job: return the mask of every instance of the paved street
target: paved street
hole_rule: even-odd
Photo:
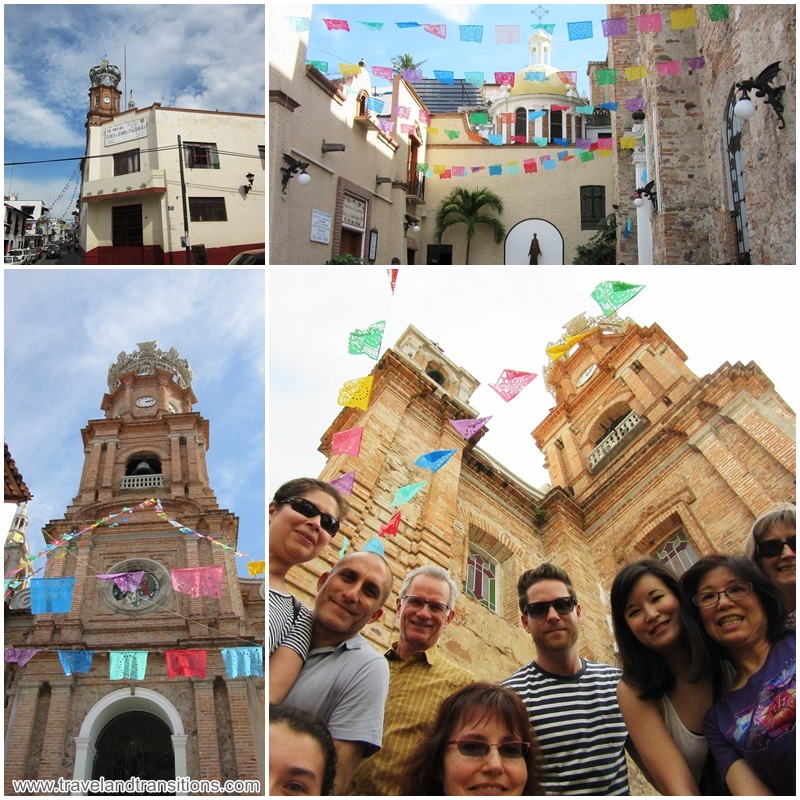
[[[81,265],[80,255],[76,250],[62,255],[56,258],[50,258],[42,259],[37,263],[40,265]]]

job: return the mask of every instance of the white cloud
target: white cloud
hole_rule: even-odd
[[[479,11],[481,6],[477,4],[464,4],[456,3],[452,4],[445,3],[441,4],[429,4],[427,7],[440,17],[456,24],[468,24]]]

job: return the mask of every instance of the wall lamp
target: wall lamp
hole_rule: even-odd
[[[246,196],[252,188],[253,184],[254,178],[255,177],[253,173],[249,173],[245,176],[249,185],[245,185],[242,187]]]
[[[635,191],[634,205],[638,208],[643,206],[644,202],[644,198],[651,200],[654,210],[657,210],[657,200],[654,181],[651,181],[642,188],[637,188]]]
[[[736,84],[736,88],[742,92],[742,96],[735,106],[733,112],[736,117],[743,120],[750,120],[756,112],[756,105],[750,100],[749,91],[755,91],[756,97],[761,98],[766,97],[765,104],[772,106],[780,121],[779,129],[785,128],[785,121],[783,117],[784,108],[782,102],[782,96],[786,86],[771,86],[771,81],[777,78],[781,61],[768,65],[755,79],[746,80]]]
[[[310,176],[307,174],[306,169],[310,163],[297,160],[284,153],[283,158],[287,165],[281,168],[281,172],[283,173],[282,184],[283,193],[286,193],[289,180],[300,170],[300,174],[297,178],[298,184],[303,185],[307,185],[311,180]]]
[[[346,148],[346,145],[341,143],[328,143],[323,140],[322,147],[322,153],[333,152],[344,152]]]
[[[407,235],[410,226],[415,233],[419,232],[421,229],[418,223],[419,220],[409,215],[405,215],[404,228],[404,235]]]
[[[392,182],[392,178],[388,177],[386,177],[376,176],[376,185],[380,185],[386,183],[390,183]]]

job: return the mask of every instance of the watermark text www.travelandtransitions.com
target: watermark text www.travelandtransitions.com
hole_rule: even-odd
[[[180,777],[168,780],[150,780],[133,777],[124,781],[101,778],[89,780],[77,780],[62,778],[55,780],[12,780],[14,793],[25,795],[36,794],[81,794],[86,795],[90,793],[113,794],[185,794],[196,795],[225,793],[229,795],[261,793],[260,781],[254,780],[233,780],[222,783],[215,780],[198,780],[187,777]]]

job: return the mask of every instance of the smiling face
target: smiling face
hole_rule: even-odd
[[[408,602],[398,598],[397,603],[399,632],[398,652],[404,659],[416,652],[426,650],[435,645],[452,618],[455,612],[434,613],[427,604],[421,609],[416,609]],[[447,582],[424,574],[419,574],[413,578],[406,591],[406,595],[414,596],[426,601],[447,605],[450,598],[450,588]]]
[[[318,593],[315,601],[313,647],[319,647],[336,645],[353,637],[369,623],[378,620],[383,614],[383,605],[391,589],[392,574],[384,559],[375,553],[358,552],[347,556],[337,563],[330,572],[322,575],[318,583]]]
[[[745,596],[732,601],[726,594],[721,594],[716,604],[699,608],[700,617],[706,631],[713,640],[729,651],[741,650],[761,646],[765,643],[768,626],[768,620],[761,601],[755,591]],[[736,584],[740,584],[744,581],[728,567],[722,566],[710,570],[700,578],[697,588],[697,595],[706,592],[720,592]]]
[[[527,764],[525,758],[501,758],[496,747],[491,747],[485,757],[468,757],[460,754],[456,745],[448,744],[443,761],[443,786],[445,795],[521,795],[527,782]],[[503,721],[494,716],[460,722],[454,729],[451,740],[467,739],[492,744],[520,741],[520,735],[509,730]]]
[[[273,501],[269,507],[270,561],[271,573],[274,565],[284,573],[293,566],[313,560],[331,540],[331,536],[321,526],[319,516],[309,518],[294,510],[289,503],[277,504]],[[318,489],[310,489],[301,495],[324,513],[336,518],[338,514],[338,507],[335,499],[325,492]]]
[[[786,543],[785,543],[779,556],[771,557],[760,557],[760,562],[763,572],[779,587],[790,606],[790,610],[795,608],[796,600],[796,555]],[[788,523],[781,521],[771,525],[760,541],[777,540],[785,540],[796,533],[796,529]]]
[[[551,604],[544,618],[536,619],[523,614],[521,618],[523,627],[532,637],[538,653],[565,651],[577,646],[581,609],[580,605],[576,604],[575,608],[566,615],[560,615]],[[527,603],[550,601],[571,595],[569,587],[561,581],[550,579],[543,579],[529,586],[527,590]]]
[[[651,573],[645,572],[634,585],[629,594],[625,605],[624,614],[626,623],[637,640],[646,647],[656,651],[669,649],[682,638],[682,626],[680,620],[680,599],[669,590],[662,579]]]
[[[271,796],[321,796],[325,764],[325,755],[319,742],[309,734],[295,731],[286,723],[271,723],[269,729],[269,775]]]

